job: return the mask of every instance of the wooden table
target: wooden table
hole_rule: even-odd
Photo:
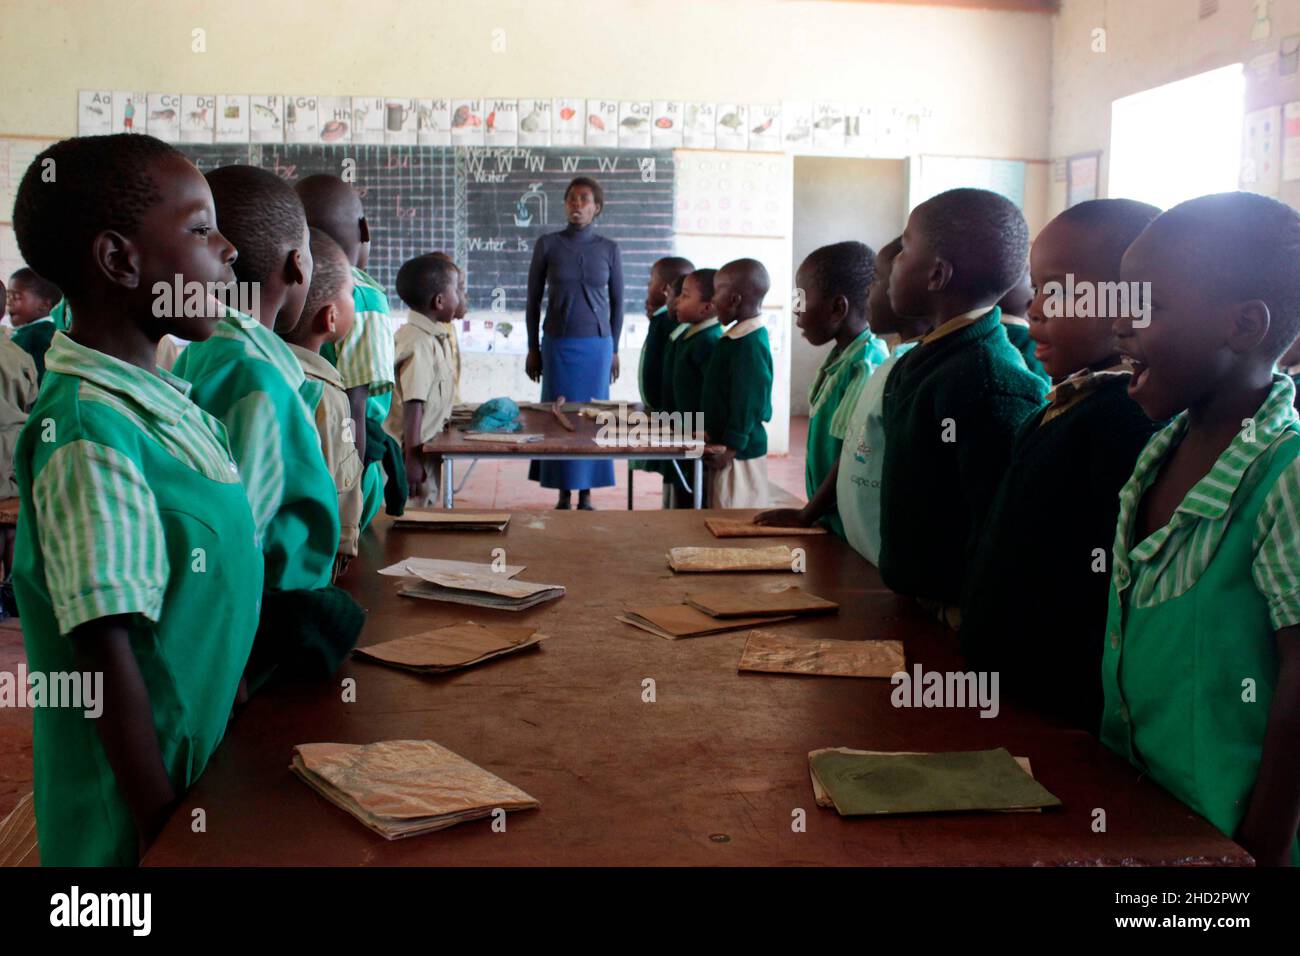
[[[434,679],[351,660],[328,684],[265,690],[235,719],[224,743],[145,859],[146,865],[696,865],[1249,864],[1247,853],[1085,734],[1065,731],[1002,700],[999,717],[979,718],[977,711],[894,709],[890,681],[736,673],[744,637],[737,633],[671,642],[614,621],[623,604],[677,601],[686,590],[723,583],[720,575],[672,575],[664,560],[669,546],[716,544],[696,511],[515,513],[506,534],[403,532],[381,519],[342,582],[370,610],[363,645],[466,619],[534,624],[550,636],[542,648]],[[287,770],[294,744],[319,741],[363,742],[431,738],[519,786],[541,801],[540,810],[509,814],[506,833],[494,833],[488,820],[388,843],[315,794]],[[971,814],[846,820],[815,805],[808,777],[807,751],[837,745],[885,751],[1004,748],[1030,758],[1036,777],[1065,803],[1063,809],[1036,814]],[[727,576],[724,583],[740,588],[785,580],[842,603],[837,616],[775,626],[812,637],[902,639],[910,666],[960,671],[954,638],[907,602],[882,588],[877,572],[836,538],[828,535],[781,540],[806,549],[808,573]],[[374,570],[410,554],[486,561],[501,546],[526,580],[565,584],[567,596],[524,613],[489,611],[396,597],[397,581]],[[356,678],[356,703],[341,702],[340,680]],[[207,811],[207,833],[191,832],[193,809]],[[1106,832],[1093,832],[1094,809],[1105,810]],[[806,811],[806,833],[791,829],[796,810]],[[644,680],[655,681],[655,702],[643,702]]]
[[[615,459],[628,461],[628,511],[633,507],[632,460],[689,461],[693,462],[693,476],[691,480],[694,508],[702,508],[703,476],[702,444],[692,448],[686,444],[666,445],[597,445],[596,439],[601,427],[596,419],[569,412],[565,415],[574,426],[574,431],[565,430],[550,411],[521,408],[522,433],[537,433],[543,436],[541,441],[524,444],[496,443],[467,439],[461,429],[452,425],[434,440],[423,445],[423,452],[443,456],[441,484],[444,508],[454,508],[454,460],[488,458],[511,460],[538,460]],[[628,405],[631,410],[640,410],[640,405]]]

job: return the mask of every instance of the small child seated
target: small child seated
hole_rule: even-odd
[[[356,556],[364,501],[361,484],[363,468],[355,443],[355,426],[339,372],[320,353],[323,345],[337,342],[348,334],[354,315],[350,264],[340,247],[322,230],[310,229],[310,246],[313,269],[301,319],[297,326],[280,334],[298,360],[307,379],[321,383],[324,391],[315,409],[315,421],[326,466],[333,477],[338,496],[340,531],[335,578],[344,572],[350,559]]]
[[[1295,385],[1274,367],[1300,330],[1300,214],[1277,200],[1239,191],[1193,199],[1161,215],[1127,250],[1120,269],[1123,283],[1150,283],[1143,322],[1122,318],[1115,323],[1119,344],[1132,366],[1129,394],[1152,420],[1174,419],[1145,446],[1121,495],[1102,664],[1104,699],[1101,740],[1247,849],[1261,866],[1299,863],[1300,783],[1297,778],[1296,743],[1300,738],[1300,422],[1294,404]]]
[[[1031,269],[1037,294],[1027,313],[1038,356],[1057,385],[1044,407],[1024,422],[970,566],[961,613],[961,646],[971,668],[1000,672],[1003,691],[1095,734],[1101,713],[1100,635],[1104,628],[1118,496],[1145,444],[1157,427],[1127,395],[1129,376],[1119,354],[1109,307],[1096,308],[1062,298],[1069,275],[1077,295],[1118,283],[1123,253],[1160,210],[1131,200],[1109,199],[1079,203],[1050,222],[1031,246]]]
[[[868,377],[888,356],[886,345],[872,333],[867,314],[868,291],[874,278],[875,254],[864,243],[847,241],[817,248],[805,259],[796,273],[796,288],[803,294],[802,308],[796,307],[796,324],[807,341],[814,346],[835,343],[818,372],[809,392],[810,412],[805,473],[808,504],[802,509],[779,509],[757,515],[756,524],[806,526],[820,521],[841,537],[845,535],[836,506],[836,484],[840,454],[847,427],[847,417]]]
[[[705,430],[706,498],[712,508],[763,508],[769,501],[766,463],[767,437],[764,425],[772,416],[773,363],[769,339],[761,313],[762,302],[771,287],[768,272],[758,260],[746,258],[727,263],[715,273],[712,306],[719,323],[728,327],[716,344],[705,373],[703,406]]]
[[[396,281],[397,291],[410,310],[407,322],[396,332],[396,393],[384,426],[386,433],[402,444],[410,501],[413,507],[430,507],[438,502],[440,458],[425,453],[422,446],[437,437],[446,425],[452,411],[455,377],[449,342],[452,331],[450,325],[459,304],[459,270],[447,259],[434,253],[409,259],[399,270]]]
[[[1029,244],[1027,224],[1019,209],[1007,198],[987,190],[963,188],[939,194],[912,210],[890,278],[889,297],[895,313],[928,320],[934,328],[892,369],[884,397],[886,443],[882,484],[880,572],[887,587],[915,598],[954,628],[957,623],[968,561],[1009,461],[1016,431],[1041,403],[1045,382],[1030,373],[1005,334],[996,304],[1024,273]]]
[[[14,330],[12,340],[30,354],[37,368],[38,382],[44,377],[45,354],[57,329],[56,320],[49,314],[62,297],[62,293],[56,285],[41,277],[30,268],[25,267],[17,270],[11,275],[5,298],[6,305]]]

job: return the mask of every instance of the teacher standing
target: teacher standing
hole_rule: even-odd
[[[577,177],[570,182],[564,194],[567,228],[541,236],[536,242],[529,272],[526,317],[529,350],[525,366],[529,378],[542,383],[542,401],[552,401],[561,396],[579,402],[609,398],[609,386],[619,375],[617,347],[623,319],[623,279],[620,249],[616,243],[597,234],[593,224],[604,206],[603,190],[593,178]],[[579,491],[578,509],[591,510],[590,489],[615,485],[613,461],[583,459],[567,461],[532,461],[528,478],[559,492],[556,508],[564,510],[571,508],[571,491]],[[545,322],[540,321],[543,294],[547,300]]]

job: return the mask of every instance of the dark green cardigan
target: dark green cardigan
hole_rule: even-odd
[[[705,372],[702,408],[706,433],[711,443],[719,443],[736,450],[736,460],[745,460],[766,456],[767,438],[764,423],[772,418],[771,394],[773,379],[773,363],[767,329],[761,327],[740,338],[721,337],[717,341]]]
[[[643,402],[649,410],[661,409],[663,398],[664,349],[670,333],[677,323],[666,311],[650,317],[646,339],[642,347],[642,355],[639,385]]]
[[[716,345],[722,334],[722,327],[715,325],[692,335],[688,330],[677,342],[673,356],[672,377],[672,390],[675,411],[692,413],[703,411],[704,375]]]
[[[1116,375],[1047,424],[1039,427],[1045,409],[1029,418],[1017,437],[1012,459],[980,535],[977,550],[969,569],[962,607],[961,645],[970,668],[1000,671],[1002,690],[1096,734],[1101,710],[1101,655],[1120,490],[1130,477],[1141,449],[1158,428],[1127,395],[1128,375]]]
[[[1050,377],[1036,357],[1036,342],[1031,338],[1028,328],[1015,324],[1009,325],[1004,323],[1004,328],[1010,341],[1024,359],[1027,368],[1051,387]]]
[[[881,550],[879,566],[884,583],[897,593],[954,606],[961,601],[967,560],[973,549],[974,537],[990,507],[1008,464],[1017,429],[1041,405],[1046,385],[1026,369],[1000,322],[1000,310],[995,308],[974,323],[930,343],[919,345],[897,362],[887,380],[883,404],[885,440],[881,496]]]

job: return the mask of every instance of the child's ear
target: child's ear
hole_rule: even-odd
[[[92,246],[92,254],[95,265],[108,280],[114,284],[131,289],[137,288],[140,280],[138,252],[133,242],[118,232],[107,229],[96,236]]]
[[[941,292],[945,290],[952,278],[953,270],[951,263],[944,259],[937,257],[933,261],[928,278],[927,291],[936,292]]]
[[[1268,305],[1261,300],[1251,300],[1234,305],[1231,320],[1227,343],[1232,350],[1240,354],[1251,352],[1260,345],[1267,336],[1271,325],[1271,315]]]
[[[837,324],[842,323],[847,317],[850,311],[847,295],[839,294],[832,299],[832,314]]]
[[[286,259],[284,269],[284,276],[286,283],[292,285],[308,283],[308,278],[302,262],[301,250],[295,248],[290,251]]]
[[[367,219],[363,215],[359,220],[359,242],[366,243],[370,242],[370,236]]]
[[[331,336],[335,334],[337,329],[338,311],[337,307],[331,302],[323,306],[318,314],[317,318],[313,327],[323,330]]]

